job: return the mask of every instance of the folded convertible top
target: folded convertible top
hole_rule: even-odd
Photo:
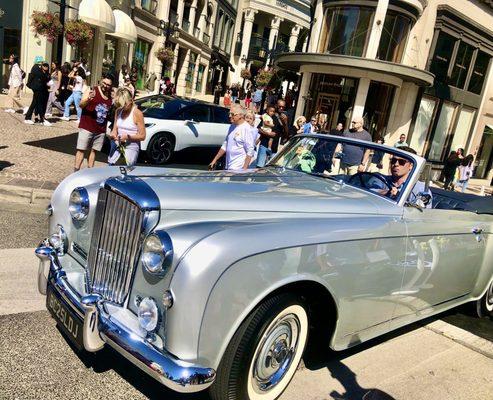
[[[470,194],[444,190],[439,188],[429,187],[433,195],[433,208],[438,209],[447,209],[467,211],[473,212],[479,214],[493,214],[493,196],[481,196]]]

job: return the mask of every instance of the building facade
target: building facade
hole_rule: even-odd
[[[401,133],[407,134],[409,144],[432,163],[436,177],[450,151],[460,147],[476,156],[476,177],[491,179],[493,132],[491,89],[491,46],[493,19],[493,9],[489,0],[344,0],[317,0],[312,3],[314,14],[308,53],[282,54],[276,61],[277,65],[303,73],[296,114],[310,116],[315,114],[325,129],[331,129],[340,121],[348,128],[355,115],[364,117],[366,127],[375,139],[382,136],[389,145],[395,143]]]
[[[231,56],[231,63],[235,69],[230,78],[230,83],[241,83],[241,70],[248,69],[254,76],[259,69],[272,65],[275,55],[283,52],[306,51],[308,43],[308,35],[310,24],[310,0],[244,0],[241,5],[241,11],[238,15],[236,22],[236,29],[233,36],[235,41],[234,51]]]

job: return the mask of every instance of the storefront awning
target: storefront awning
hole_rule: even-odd
[[[411,82],[419,86],[432,86],[434,82],[434,75],[427,71],[401,64],[367,58],[323,53],[283,53],[276,57],[274,64],[284,69],[298,71],[303,67],[315,68],[317,72],[328,73],[335,67],[345,68],[348,72],[349,70],[356,71],[360,74],[367,72],[372,72],[393,77],[398,78],[405,82]]]
[[[135,24],[132,20],[127,14],[120,10],[113,10],[115,21],[115,30],[113,33],[109,33],[109,35],[119,38],[127,42],[134,43],[137,41],[137,32]]]
[[[79,6],[79,18],[84,21],[93,26],[98,27],[107,32],[115,32],[115,18],[112,10],[108,3],[104,0],[82,0]]]
[[[229,61],[228,57],[222,54],[216,50],[213,50],[211,54],[211,65],[217,65],[217,64],[221,65],[226,68],[229,68],[232,72],[236,72],[233,66]]]

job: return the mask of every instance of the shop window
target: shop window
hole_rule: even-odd
[[[135,48],[133,61],[133,65],[137,70],[137,75],[138,77],[136,85],[137,89],[144,89],[145,75],[147,70],[149,54],[151,46],[151,44],[143,40],[138,39],[135,45]]]
[[[463,89],[465,84],[468,71],[470,66],[471,60],[474,50],[472,46],[462,41],[459,45],[458,51],[455,59],[451,77],[450,81],[450,85],[458,88]]]
[[[327,29],[320,40],[322,40],[321,51],[329,53],[361,57],[364,53],[369,37],[372,20],[374,13],[374,9],[365,7],[347,6],[349,7],[342,7],[330,8],[326,10],[325,22]]]
[[[11,53],[20,56],[21,40],[21,31],[17,29],[4,28],[3,30],[0,26],[0,40],[2,40],[2,29],[3,31],[3,59],[8,59]],[[2,87],[8,87],[9,73],[10,75],[9,65],[2,63],[0,65],[2,76]],[[33,66],[29,65],[24,66],[20,67],[27,71]],[[2,47],[0,43],[0,48]]]
[[[457,123],[454,132],[454,134],[450,148],[452,150],[456,150],[459,148],[465,148],[467,143],[468,138],[472,128],[476,111],[476,110],[463,107],[461,110],[459,115],[457,119]]]
[[[430,66],[430,70],[435,76],[435,80],[445,82],[447,79],[448,70],[450,65],[453,51],[456,40],[454,37],[443,32],[440,32],[437,41],[434,55]]]
[[[157,0],[141,0],[141,8],[153,14],[156,14],[157,6],[158,3]]]
[[[472,73],[468,87],[468,91],[477,94],[481,94],[491,57],[482,51],[478,51],[475,63],[473,67]]]
[[[201,64],[199,64],[198,68],[196,85],[195,86],[195,90],[197,93],[201,93],[202,91],[203,79],[205,68],[205,66]]]
[[[457,104],[450,102],[444,102],[440,111],[440,114],[434,132],[433,138],[428,156],[429,161],[444,161],[447,155],[445,153],[445,146],[447,139],[451,132],[457,108]]]
[[[378,59],[397,63],[401,62],[404,52],[411,25],[411,19],[400,14],[388,10],[383,27],[377,54]]]
[[[395,87],[390,85],[379,82],[371,81],[369,88],[364,111],[365,127],[372,136],[374,140],[385,135],[387,129],[387,125],[394,97]]]
[[[437,103],[437,99],[432,98],[424,96],[421,100],[413,132],[411,137],[410,146],[412,148],[419,154],[423,154],[424,148],[428,135],[434,116]]]
[[[118,42],[116,38],[106,38],[105,42],[103,54],[103,60],[102,73],[104,74],[111,73],[115,78],[119,78],[116,73],[117,48]]]
[[[489,172],[493,166],[493,127],[488,125],[484,129],[483,135],[480,146],[478,150],[476,163],[477,167],[475,171],[475,177],[481,179],[487,178]]]
[[[196,63],[197,58],[197,54],[192,52],[191,51],[189,58],[189,60],[187,72],[185,79],[186,84],[185,86],[185,90],[186,94],[191,94],[192,91],[193,79]]]

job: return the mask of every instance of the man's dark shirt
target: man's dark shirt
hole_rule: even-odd
[[[273,139],[272,148],[273,153],[277,153],[280,139],[284,134],[284,128],[277,114],[272,117],[274,124],[272,128],[272,132],[276,133],[276,135]],[[265,147],[268,147],[268,145],[270,137],[269,137],[265,135],[261,134],[260,146],[261,145]],[[261,123],[258,125],[259,129],[262,125],[262,120]]]
[[[352,166],[354,165],[358,165],[362,162],[364,154],[366,150],[365,148],[358,145],[352,145],[344,144],[343,149],[343,157],[341,161],[345,164]],[[345,137],[367,141],[371,142],[372,140],[371,136],[365,129],[360,132],[356,132],[346,131],[342,134]]]

